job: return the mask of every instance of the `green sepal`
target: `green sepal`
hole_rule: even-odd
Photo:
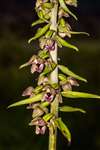
[[[54,116],[52,113],[49,113],[43,116],[43,120],[47,122],[48,121]]]
[[[39,50],[38,56],[43,59],[45,59],[49,57],[49,52],[46,50],[41,50],[40,52]]]
[[[36,25],[43,23],[45,23],[45,21],[41,19],[38,20],[34,22],[33,22],[31,26],[34,27]]]
[[[62,96],[69,98],[93,98],[100,99],[100,96],[98,95],[87,93],[81,92],[71,91],[67,91],[65,92],[61,92]]]
[[[79,34],[81,34],[89,36],[89,33],[85,32],[81,32],[69,31],[71,34],[76,34],[74,35]]]
[[[45,36],[46,38],[50,38],[52,35],[54,31],[52,30],[50,30],[46,32]]]
[[[65,66],[61,65],[58,65],[58,68],[65,74],[74,78],[82,81],[87,82],[87,80],[85,78],[81,77],[70,70]]]
[[[67,81],[67,77],[66,76],[62,74],[58,74],[58,78],[62,81]]]
[[[56,64],[52,62],[51,64],[46,65],[43,71],[40,75],[41,76],[43,76],[49,73],[54,70],[57,65]]]
[[[59,110],[62,112],[76,112],[77,111],[82,113],[86,113],[86,111],[82,109],[74,107],[66,106],[61,106],[63,107],[59,107]]]
[[[43,93],[41,93],[39,94],[34,96],[30,98],[25,99],[14,103],[8,106],[8,108],[19,106],[28,104],[40,101],[42,99],[43,95]]]
[[[62,9],[75,18],[76,21],[77,19],[77,18],[69,9],[66,5],[64,1],[65,0],[59,0],[60,5]]]
[[[58,42],[59,40],[59,42],[62,46],[67,47],[73,49],[77,51],[79,51],[79,49],[75,46],[69,43],[57,35],[55,37]]]
[[[39,86],[38,86],[34,89],[34,93],[37,94],[41,92],[43,88],[43,86],[41,85]]]
[[[64,123],[61,118],[57,118],[55,121],[56,126],[57,126],[64,136],[68,141],[70,144],[71,140],[71,134],[68,128]]]
[[[48,102],[42,102],[40,105],[40,106],[45,107],[49,106],[50,103]]]
[[[46,9],[44,8],[51,9],[52,9],[53,5],[53,3],[43,3],[42,6],[42,8]]]
[[[29,39],[28,43],[30,43],[34,40],[35,40],[45,34],[45,32],[49,29],[50,25],[51,24],[48,24],[46,25],[42,28],[38,29],[37,34],[36,32],[35,36],[30,39]]]

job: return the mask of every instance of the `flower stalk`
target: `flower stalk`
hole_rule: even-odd
[[[70,11],[69,7],[72,6],[77,7],[77,0],[37,0],[35,9],[39,18],[38,20],[32,23],[32,27],[39,24],[46,24],[42,28],[40,27],[32,38],[29,39],[28,44],[35,40],[39,39],[39,45],[40,49],[37,55],[33,55],[26,63],[20,66],[20,70],[25,67],[30,66],[31,74],[38,73],[39,75],[37,82],[37,87],[30,86],[23,91],[22,96],[29,96],[25,99],[10,105],[8,108],[24,105],[29,105],[25,108],[32,109],[32,119],[29,125],[31,126],[35,126],[35,132],[38,136],[39,134],[44,135],[47,129],[49,130],[49,141],[48,150],[56,150],[57,140],[57,129],[59,129],[64,137],[67,139],[68,144],[72,143],[71,142],[71,134],[67,126],[62,120],[61,115],[59,118],[59,112],[74,112],[79,111],[77,112],[85,113],[84,109],[72,107],[71,106],[63,105],[63,97],[71,99],[82,98],[84,99],[89,98],[93,98],[100,99],[99,95],[81,92],[73,91],[73,86],[80,86],[79,81],[85,82],[86,84],[87,80],[86,79],[78,75],[72,71],[67,67],[61,64],[58,64],[58,48],[66,47],[73,50],[78,51],[79,49],[75,46],[71,44],[67,41],[63,38],[67,37],[67,40],[74,34],[82,34],[89,35],[84,32],[78,32],[72,31],[71,27],[68,22],[67,18],[71,16],[77,21],[77,17]],[[59,104],[62,103],[62,106]]]

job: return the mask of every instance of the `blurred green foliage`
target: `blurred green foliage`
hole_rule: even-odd
[[[36,75],[30,75],[30,69],[26,68],[21,70],[18,69],[19,66],[29,59],[34,52],[36,52],[37,46],[39,44],[35,43],[30,45],[27,44],[27,39],[21,39],[12,34],[8,32],[0,39],[0,150],[46,150],[48,143],[47,135],[42,137],[34,136],[34,132],[32,128],[28,127],[28,123],[29,123],[31,119],[30,117],[31,111],[27,110],[23,107],[8,109],[7,108],[8,105],[18,100],[22,99],[21,94],[24,89],[28,86],[36,82]],[[71,147],[67,147],[65,138],[60,138],[61,135],[58,134],[58,150],[68,149],[71,150],[100,150],[100,122],[99,118],[100,112],[100,100],[73,100],[73,106],[79,107],[85,109],[88,113],[85,115],[78,113],[67,113],[66,115],[62,113],[62,115],[72,133],[72,143]],[[87,39],[82,37],[79,39],[74,39],[70,41],[75,41],[74,43],[79,47],[80,51],[76,53],[71,50],[66,48],[62,49],[59,49],[59,56],[61,57],[61,61],[70,68],[70,69],[88,79],[88,84],[80,82],[80,91],[89,92],[95,93],[100,95],[100,44],[99,40],[93,40],[90,38]],[[67,99],[65,103],[71,105],[71,100]]]

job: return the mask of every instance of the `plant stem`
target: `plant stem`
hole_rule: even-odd
[[[49,129],[49,150],[56,150],[57,133],[57,128],[55,126],[51,126]],[[57,31],[57,19],[58,5],[59,4],[55,3],[53,9],[52,8],[51,19],[51,25],[50,29],[55,31],[56,33]],[[52,103],[51,106],[51,114],[52,112],[55,116],[55,118],[58,117],[58,102],[59,104],[57,97],[57,95],[55,99]],[[51,83],[58,83],[58,68],[56,67],[54,71],[51,73],[50,77]],[[54,62],[57,64],[57,43],[55,43],[55,49],[54,51],[50,51],[50,54]]]

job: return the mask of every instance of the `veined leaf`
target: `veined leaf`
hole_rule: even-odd
[[[19,106],[28,104],[39,101],[42,99],[43,93],[39,93],[41,94],[36,95],[31,98],[28,98],[14,103],[8,106],[8,108],[15,107],[15,106]]]
[[[85,32],[80,32],[70,31],[71,34],[81,34],[89,36],[89,33]]]
[[[77,51],[79,51],[77,47],[69,43],[57,35],[56,36],[57,41],[59,41],[59,42],[62,46],[67,47],[73,49]]]
[[[56,125],[65,137],[65,139],[66,137],[69,143],[71,142],[71,134],[68,128],[63,122],[61,119],[62,118],[57,118],[55,121],[55,123]]]
[[[34,27],[36,25],[43,23],[45,23],[45,21],[41,19],[38,20],[34,22],[33,22],[31,26]]]
[[[59,107],[59,110],[63,112],[74,112],[78,111],[82,113],[86,113],[86,111],[82,109],[74,107],[66,106],[61,106],[63,107]]]
[[[64,10],[69,14],[75,18],[76,21],[77,19],[77,17],[69,10],[64,1],[65,0],[59,0],[60,5],[63,9]]]
[[[64,75],[63,74],[59,74],[58,76],[61,81],[67,81],[67,77]]]
[[[81,77],[78,75],[74,73],[66,67],[62,65],[58,65],[58,68],[65,74],[74,78],[82,81],[87,82],[87,80],[82,77]]]
[[[30,39],[29,39],[28,43],[32,43],[30,42],[40,37],[45,34],[45,32],[49,29],[50,25],[51,24],[48,24],[46,25],[42,28],[38,30],[40,31],[37,31],[37,32],[34,37],[33,37]]]
[[[65,92],[61,92],[62,96],[69,98],[93,98],[100,99],[100,96],[98,95],[87,93],[81,92],[71,91],[67,91]]]
[[[54,115],[51,113],[49,113],[45,115],[44,114],[43,118],[46,122],[50,120]]]

